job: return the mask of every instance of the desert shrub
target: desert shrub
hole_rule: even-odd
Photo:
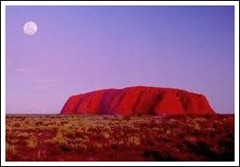
[[[103,144],[99,143],[96,143],[92,146],[96,149],[98,149],[103,147]]]
[[[83,143],[78,143],[74,146],[77,148],[82,150],[86,150],[87,148],[87,144]]]
[[[33,149],[37,147],[38,146],[38,142],[36,138],[32,137],[31,137],[27,139],[26,142],[26,146],[31,149]]]
[[[16,147],[14,145],[10,144],[7,142],[6,145],[6,153],[9,154],[16,154],[17,152]]]
[[[132,136],[128,137],[128,142],[131,146],[131,144],[135,145],[139,145],[140,144],[140,140],[139,136]]]
[[[18,123],[20,122],[16,123],[12,126],[15,128],[19,128],[20,127],[20,123]]]
[[[167,129],[166,133],[167,137],[168,135],[172,135],[170,134],[172,133],[170,129]]]
[[[109,133],[105,131],[106,132],[102,132],[103,137],[105,138],[109,138],[110,136],[110,134]]]
[[[190,143],[192,144],[196,144],[197,142],[197,138],[193,136],[188,136],[184,138],[186,139],[185,140]]]
[[[10,141],[12,145],[13,144],[17,144],[23,140],[16,138],[12,138],[6,141]]]
[[[36,157],[37,157],[37,161],[41,161],[46,159],[46,152],[41,150],[38,150]]]
[[[29,133],[27,132],[24,132],[16,134],[17,137],[20,138],[28,138],[29,137]]]
[[[198,131],[202,130],[201,129],[199,124],[195,122],[194,127],[193,128]]]
[[[35,124],[36,126],[43,125],[43,122],[39,121],[35,122]]]
[[[57,131],[56,135],[54,135],[56,136],[51,139],[50,140],[51,143],[57,143],[61,145],[67,145],[67,140],[65,136],[62,131]]]
[[[6,132],[12,132],[13,129],[11,125],[6,124]]]
[[[168,123],[171,124],[176,124],[177,122],[177,120],[173,118],[172,118],[168,120]]]
[[[28,130],[35,130],[36,128],[36,126],[32,124],[27,124],[22,127],[24,127]]]

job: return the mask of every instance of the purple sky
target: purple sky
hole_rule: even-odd
[[[35,113],[52,114],[59,113],[66,100],[71,95],[98,89],[113,88],[120,88],[138,85],[179,88],[199,93],[205,94],[214,110],[219,113],[234,113],[234,8],[230,6],[206,7],[201,6],[189,7],[169,7],[165,6],[139,7],[85,7],[81,6],[65,7],[18,7],[8,6],[6,10],[6,47],[7,99],[6,113]],[[38,32],[32,36],[24,34],[23,26],[26,21],[35,21],[38,26]]]

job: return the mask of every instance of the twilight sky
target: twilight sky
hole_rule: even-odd
[[[106,7],[94,6],[90,7],[84,6],[61,7],[33,6],[7,6],[6,11],[6,61],[7,100],[6,113],[33,113],[52,114],[59,113],[63,105],[70,95],[77,94],[98,89],[113,88],[120,88],[139,85],[180,88],[198,93],[205,94],[214,110],[219,113],[234,113],[234,7],[228,6],[201,6],[185,7],[175,6],[123,7],[117,6]],[[37,33],[31,36],[23,33],[23,25],[28,21],[35,21],[39,27]]]

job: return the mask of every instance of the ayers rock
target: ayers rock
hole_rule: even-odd
[[[200,94],[190,92],[182,90],[169,88],[148,87],[140,86],[134,87],[129,87],[122,89],[105,89],[77,95],[74,95],[69,98],[62,109],[61,114],[89,114],[112,115],[121,115],[125,116],[140,115],[163,115],[192,114],[213,114],[215,113],[209,104],[205,96]]]

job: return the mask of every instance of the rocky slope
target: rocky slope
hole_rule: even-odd
[[[101,114],[103,115],[108,114],[113,115],[117,114],[125,116],[140,115],[160,115],[191,114],[213,114],[215,113],[209,104],[205,96],[203,95],[177,89],[166,88],[150,87],[138,86],[136,87],[130,87],[122,89],[110,89],[100,90],[82,94],[71,96],[67,101],[61,111],[61,114]]]

